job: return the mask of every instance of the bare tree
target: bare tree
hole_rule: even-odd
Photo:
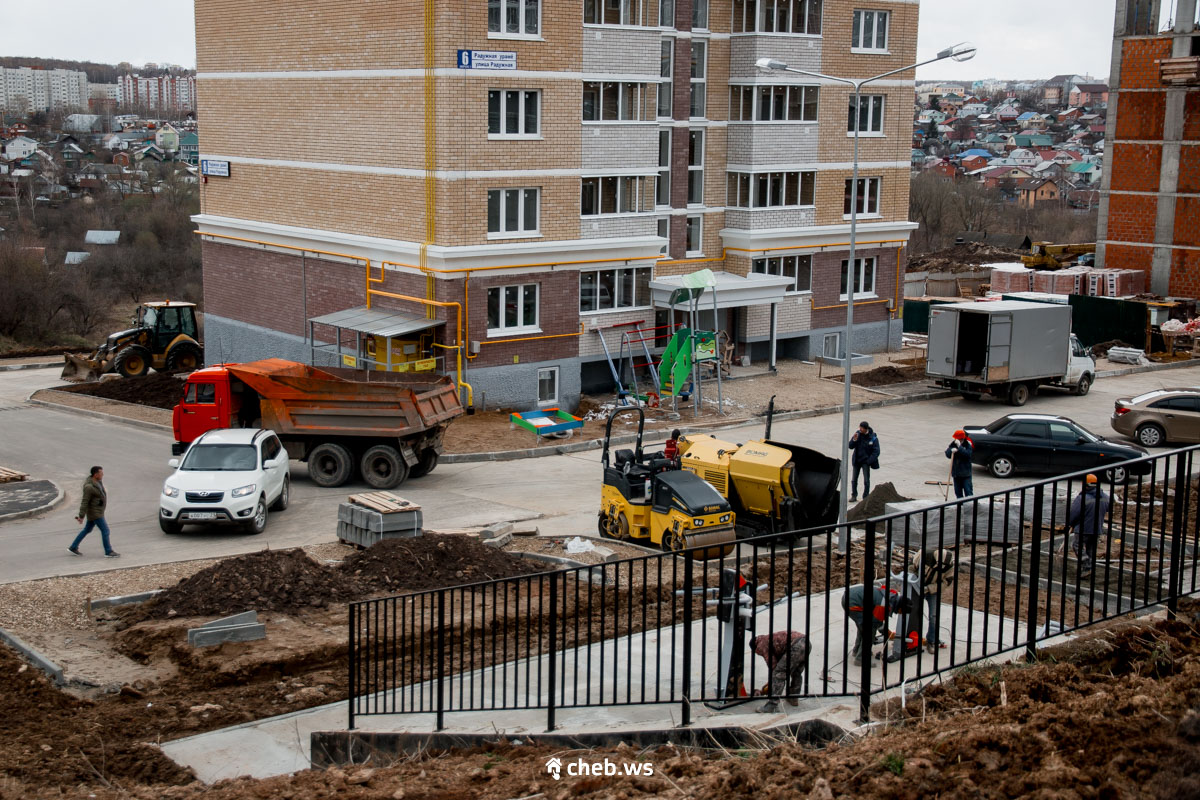
[[[957,185],[951,201],[951,209],[954,217],[964,231],[987,231],[991,223],[997,219],[999,209],[1003,201],[999,193],[980,184],[972,182],[965,182]]]
[[[939,249],[944,245],[944,234],[954,189],[953,185],[944,181],[937,175],[927,172],[923,172],[911,181],[910,200],[910,218],[920,224],[920,235],[922,246],[919,252],[927,252]]]

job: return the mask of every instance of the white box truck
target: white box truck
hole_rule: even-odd
[[[1067,305],[1012,301],[936,305],[930,308],[927,372],[939,385],[960,393],[964,399],[977,400],[986,394],[1002,399],[1015,406],[1022,406],[1040,386],[1064,387],[1079,395],[1087,395],[1096,373],[1095,362],[1071,332],[1071,307]]]

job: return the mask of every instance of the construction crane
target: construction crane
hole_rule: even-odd
[[[1034,242],[1032,246],[1032,251],[1030,255],[1022,256],[1023,265],[1030,268],[1058,269],[1074,258],[1095,253],[1096,243],[1062,244],[1055,244],[1048,242]]]

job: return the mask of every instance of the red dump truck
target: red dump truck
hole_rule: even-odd
[[[192,441],[208,430],[235,427],[262,427],[276,432],[291,458],[307,462],[311,479],[320,486],[335,487],[352,479],[357,466],[368,485],[381,490],[394,488],[409,477],[420,477],[436,468],[446,426],[464,411],[451,378],[390,372],[367,372],[336,368],[319,368],[276,358],[240,364],[224,364],[198,370],[189,375],[181,402],[173,408],[174,455],[181,455]]]

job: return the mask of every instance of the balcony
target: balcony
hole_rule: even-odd
[[[1160,63],[1161,82],[1168,86],[1193,86],[1200,85],[1200,56],[1161,59]]]

